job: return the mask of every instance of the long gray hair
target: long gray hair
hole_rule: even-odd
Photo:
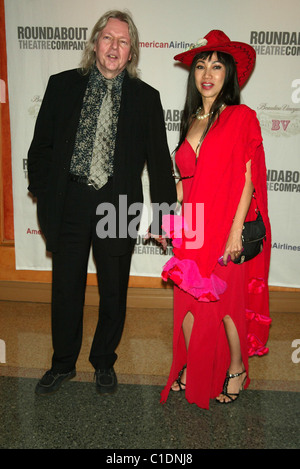
[[[99,34],[105,27],[110,17],[127,23],[131,42],[131,58],[126,67],[128,72],[131,77],[137,77],[138,73],[137,66],[139,58],[139,38],[138,31],[129,12],[116,10],[111,10],[106,13],[98,20],[93,29],[84,51],[80,65],[81,70],[83,74],[87,74],[95,62],[95,57],[94,46],[97,40]]]

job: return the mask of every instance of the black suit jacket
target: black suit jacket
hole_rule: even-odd
[[[80,74],[78,70],[74,69],[51,76],[43,100],[37,119],[33,139],[28,154],[29,191],[37,197],[39,222],[46,239],[47,250],[56,251],[63,212],[64,200],[69,177],[69,170],[83,99],[89,76]],[[161,103],[158,91],[137,78],[130,78],[126,71],[123,83],[114,160],[113,193],[114,206],[118,209],[119,194],[127,195],[128,205],[143,201],[141,176],[146,161],[150,180],[151,203],[167,203],[171,205],[176,202],[176,188],[171,173],[171,164]],[[134,241],[128,237],[111,240],[112,253],[119,255],[132,249]]]

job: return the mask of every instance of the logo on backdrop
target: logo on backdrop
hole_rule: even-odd
[[[139,44],[140,48],[159,49],[182,49],[187,50],[191,45],[191,43],[188,43],[184,41],[172,41],[168,42],[158,41],[152,40],[154,41],[140,41]]]
[[[294,136],[300,133],[300,106],[296,106],[300,103],[300,79],[297,78],[291,81],[291,89],[290,104],[272,104],[264,102],[259,105],[257,109],[257,114],[262,130],[269,135],[276,137],[287,137]]]
[[[28,107],[28,112],[29,116],[35,120],[36,120],[38,114],[42,101],[42,97],[38,95],[36,95],[31,99],[31,103],[29,109]]]
[[[267,185],[268,191],[283,192],[287,192],[300,193],[300,171],[293,171],[285,169],[267,169]]]
[[[88,27],[71,27],[33,26],[17,26],[17,36],[19,47],[20,49],[41,50],[66,50],[70,51],[75,50],[84,50],[85,45],[87,38]]]
[[[250,31],[250,43],[255,50],[258,55],[277,55],[296,56],[300,56],[300,32],[274,31]]]
[[[257,115],[260,122],[261,127],[264,132],[274,137],[289,137],[294,136],[300,133],[300,107],[298,107],[286,104],[278,105],[277,104],[261,103],[257,109]]]
[[[272,245],[272,249],[273,249],[281,251],[289,251],[295,253],[295,252],[299,253],[300,251],[300,245],[296,245],[290,244],[286,242],[273,242]]]
[[[165,126],[167,131],[174,131],[179,132],[180,130],[180,125],[183,111],[176,109],[165,109],[167,110],[163,110],[164,114]]]
[[[144,237],[138,234],[137,239],[134,248],[134,254],[139,255],[148,255],[167,256],[171,256],[173,252],[173,247],[170,239],[167,239],[167,247],[165,251],[164,251],[162,247],[158,245],[155,239],[150,239],[148,240]]]
[[[300,103],[300,79],[296,79],[292,80],[291,87],[291,99],[290,104],[282,104],[280,105],[276,104],[262,103],[258,106],[257,111],[258,119],[259,119],[262,130],[271,135],[276,137],[281,136],[289,137],[300,133],[300,107],[296,105]]]

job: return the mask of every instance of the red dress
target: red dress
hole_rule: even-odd
[[[176,162],[182,177],[194,176],[183,180],[183,218],[188,224],[197,219],[194,229],[203,231],[203,246],[194,250],[191,240],[183,231],[179,241],[173,233],[173,256],[164,267],[162,275],[164,280],[172,279],[174,283],[174,309],[173,360],[167,384],[161,394],[161,403],[166,402],[172,383],[177,379],[179,371],[187,363],[186,399],[202,408],[209,409],[209,400],[220,394],[230,361],[229,349],[222,320],[226,314],[231,317],[239,334],[242,356],[248,377],[245,387],[249,385],[249,376],[248,357],[254,355],[264,355],[268,350],[266,346],[270,321],[269,313],[268,280],[270,256],[271,236],[267,205],[266,172],[265,160],[260,127],[254,111],[244,105],[227,107],[210,129],[201,147],[197,162],[195,153],[186,139],[176,153]],[[251,158],[251,173],[255,191],[256,201],[252,201],[246,220],[255,219],[256,202],[263,218],[267,234],[263,251],[256,258],[238,266],[229,261],[227,267],[219,266],[218,259],[223,253],[232,223],[245,183],[246,162]],[[189,310],[194,315],[194,322],[188,352],[186,348],[182,328],[183,319]],[[203,220],[187,216],[187,207],[194,207],[188,212],[195,215],[195,206],[204,204]]]

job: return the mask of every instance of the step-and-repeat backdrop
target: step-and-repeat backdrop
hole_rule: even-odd
[[[49,76],[55,73],[78,66],[85,43],[93,26],[103,13],[111,9],[129,9],[139,30],[140,38],[140,77],[159,90],[164,111],[166,128],[170,151],[174,149],[178,140],[180,117],[185,97],[187,72],[176,64],[173,57],[213,29],[221,29],[233,40],[250,43],[257,51],[257,61],[254,73],[242,93],[242,101],[256,111],[262,128],[266,156],[269,205],[273,236],[271,266],[269,284],[276,286],[300,287],[300,63],[299,0],[251,0],[244,2],[237,0],[185,0],[129,0],[125,1],[97,0],[5,0],[5,6],[12,144],[13,183],[16,269],[51,270],[51,257],[45,250],[45,245],[36,217],[36,205],[27,192],[27,153],[32,137],[36,118]],[[131,275],[159,277],[163,265],[172,255],[170,247],[165,254],[153,241],[145,243],[144,236],[150,221],[144,216],[133,257]],[[146,167],[143,178],[145,201],[149,208],[149,187]],[[94,272],[95,268],[91,257],[88,271]]]

